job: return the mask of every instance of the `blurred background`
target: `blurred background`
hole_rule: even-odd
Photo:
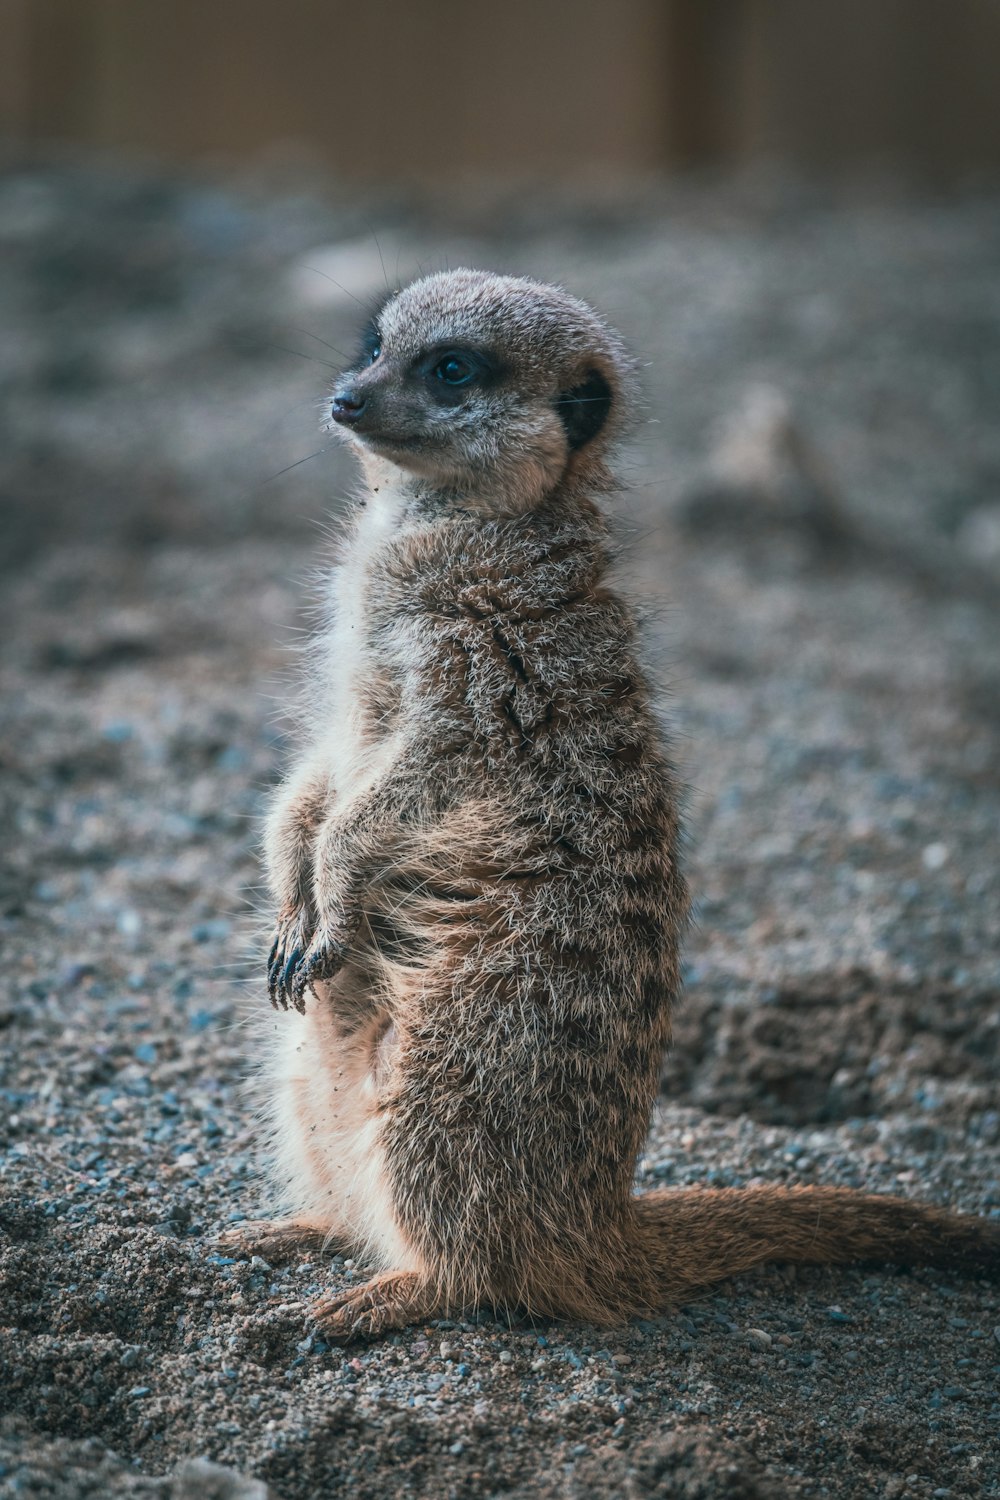
[[[948,825],[965,818],[968,858],[996,825],[1000,671],[995,650],[1000,553],[1000,8],[990,0],[653,0],[338,5],[257,0],[0,0],[0,395],[4,642],[11,671],[7,755],[24,782],[10,815],[32,830],[7,885],[14,908],[38,888],[87,925],[139,922],[140,887],[150,884],[141,930],[176,931],[177,914],[162,893],[163,860],[173,861],[175,901],[215,920],[257,880],[253,817],[285,753],[288,651],[314,619],[312,574],[329,558],[328,525],[352,490],[350,459],[320,426],[327,392],[372,298],[424,270],[467,262],[555,279],[596,302],[645,365],[646,409],[622,458],[623,494],[614,502],[633,587],[647,607],[651,651],[675,689],[681,760],[693,746],[692,832],[707,928],[711,983],[721,994],[777,967],[978,973],[991,962],[974,935],[996,893],[991,872],[960,868]],[[795,881],[811,890],[824,869],[815,915],[804,918]],[[122,857],[136,842],[151,853],[140,879]],[[754,848],[752,900],[741,887]]]
[[[609,501],[688,796],[691,882],[697,902],[659,1138],[639,1167],[643,1182],[833,1181],[914,1192],[983,1212],[1000,1211],[1000,960],[996,941],[1000,903],[1000,4],[995,0],[373,0],[159,0],[0,0],[0,1028],[0,1123],[8,1185],[71,1226],[73,1253],[24,1255],[86,1287],[98,1272],[73,1268],[99,1225],[158,1224],[179,1237],[251,1208],[252,1136],[242,1093],[250,1035],[238,1029],[241,978],[256,1015],[268,914],[256,845],[264,800],[292,753],[298,666],[354,468],[320,422],[371,299],[423,271],[467,263],[558,280],[602,309],[642,362],[646,403],[619,464],[624,490]],[[842,1367],[832,1431],[854,1430],[859,1399],[892,1418],[886,1451],[905,1452],[935,1403],[980,1379],[937,1312],[896,1358]],[[202,1431],[197,1385],[139,1428],[124,1394],[67,1419],[132,1459],[156,1422],[176,1452],[241,1455],[261,1424],[234,1381],[236,1425]],[[815,1426],[789,1427],[807,1372],[793,1368],[788,1402],[760,1408],[773,1450],[839,1462]],[[45,1337],[28,1332],[10,1382],[32,1422],[54,1390]],[[978,1465],[989,1377],[981,1394],[940,1414],[953,1453]],[[16,1279],[6,1322],[64,1333],[65,1299],[24,1313]],[[959,1456],[933,1471],[954,1494],[980,1493],[983,1479]],[[743,1362],[727,1358],[739,1420],[756,1420]],[[164,1276],[137,1240],[135,1284],[161,1285]],[[895,1362],[893,1401],[863,1391]],[[65,1356],[74,1389],[99,1353]],[[856,1493],[839,1468],[822,1483]],[[915,1349],[935,1367],[910,1378]]]
[[[245,535],[248,525],[281,528],[321,512],[347,476],[338,453],[277,476],[315,447],[316,411],[309,406],[349,347],[360,301],[420,270],[466,259],[563,279],[597,299],[651,363],[651,409],[660,425],[641,452],[654,469],[660,505],[671,505],[748,388],[780,372],[780,394],[837,453],[848,501],[902,515],[922,499],[921,522],[957,538],[975,562],[1000,551],[1000,527],[936,440],[938,426],[996,397],[993,189],[1000,166],[1000,6],[984,0],[623,0],[612,7],[583,0],[340,4],[307,0],[277,7],[266,0],[0,0],[0,244],[2,251],[0,383],[9,433],[0,457],[5,555],[16,559],[62,535]],[[965,472],[999,470],[993,422],[961,445]],[[843,428],[869,430],[864,452]],[[873,469],[889,449],[891,474]]]
[[[880,511],[925,497],[924,519],[964,538],[972,558],[1000,550],[995,513],[984,514],[932,439],[949,400],[994,398],[991,188],[1000,167],[1000,7],[989,0],[624,0],[612,7],[582,0],[341,4],[304,0],[280,7],[263,0],[0,0],[0,127],[4,137],[0,232],[4,261],[0,378],[10,433],[0,464],[8,514],[3,550],[15,559],[57,535],[118,530],[147,541],[172,530],[244,535],[247,524],[293,526],[346,477],[339,455],[271,479],[311,449],[315,410],[288,410],[321,388],[349,345],[360,300],[425,268],[467,259],[564,279],[597,298],[651,362],[650,394],[661,429],[648,446],[662,503],[685,490],[684,463],[704,459],[715,419],[732,415],[741,388],[771,378],[778,342],[790,340],[779,383],[819,428],[856,415],[877,431],[863,457],[842,431],[827,435],[841,452],[847,491],[860,499],[881,445],[889,444],[895,477],[877,476]],[[900,390],[877,370],[908,337],[915,344],[899,375],[912,378],[912,357],[943,366],[924,373],[903,434]],[[963,461],[995,475],[1000,457],[984,431]],[[818,360],[826,385],[822,400],[805,367]],[[977,303],[968,274],[988,280]],[[931,308],[951,288],[954,308]]]
[[[552,0],[548,3],[372,0],[363,7],[309,0],[278,6],[267,0],[175,0],[169,7],[146,0],[3,0],[5,40],[0,99],[7,126],[22,142],[71,141],[99,148],[143,149],[174,161],[247,160],[278,142],[292,144],[352,181],[447,180],[451,174],[534,176],[547,172],[639,171],[740,164],[766,151],[807,167],[907,166],[948,179],[1000,165],[1000,103],[995,89],[1000,17],[992,0],[688,0]]]
[[[642,0],[344,5],[256,0],[0,0],[0,388],[3,585],[6,935],[21,955],[6,981],[44,998],[126,984],[201,1014],[233,1004],[221,965],[256,976],[258,956],[243,960],[234,913],[257,898],[257,815],[288,754],[295,649],[315,620],[315,577],[332,552],[327,532],[354,484],[350,459],[320,427],[328,390],[372,298],[424,270],[469,262],[558,280],[596,303],[621,330],[645,368],[646,407],[620,463],[624,487],[612,506],[655,667],[672,694],[677,753],[691,788],[692,875],[700,906],[670,1087],[701,1105],[783,1121],[857,1114],[920,1097],[966,1121],[981,1109],[996,1041],[998,875],[1000,670],[996,649],[1000,558],[1000,7],[991,0]],[[941,1031],[957,1006],[966,1018],[943,1051],[924,1055],[916,1038]],[[871,1056],[889,1026],[892,1060],[872,1072]]]

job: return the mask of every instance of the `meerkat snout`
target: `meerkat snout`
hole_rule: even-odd
[[[607,478],[602,455],[622,425],[632,367],[618,339],[589,307],[563,291],[522,279],[462,269],[428,277],[389,298],[367,325],[358,358],[334,388],[330,413],[332,425],[359,450],[436,483],[474,492],[476,506],[497,513],[535,503],[565,478],[568,469],[587,471],[588,483],[602,489]]]
[[[366,397],[359,397],[356,392],[348,389],[335,394],[332,401],[331,416],[335,422],[343,424],[356,424],[362,416],[367,405]]]

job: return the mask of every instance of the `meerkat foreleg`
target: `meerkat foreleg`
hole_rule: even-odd
[[[289,960],[282,980],[295,1005],[302,1009],[306,989],[316,981],[332,979],[342,968],[363,913],[364,893],[399,844],[404,827],[418,821],[420,808],[428,803],[434,785],[432,770],[403,753],[365,795],[356,797],[343,812],[334,812],[317,832],[313,857],[312,886],[316,925],[308,948]]]
[[[317,923],[313,895],[313,862],[315,838],[331,796],[328,776],[313,763],[307,761],[281,790],[272,807],[265,829],[265,851],[268,882],[277,907],[277,923],[268,960],[268,992],[273,1005],[287,1009],[291,997],[285,975],[308,947]]]

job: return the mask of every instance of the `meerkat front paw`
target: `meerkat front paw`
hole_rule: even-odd
[[[291,986],[298,964],[309,948],[314,924],[303,909],[289,909],[280,914],[268,961],[268,994],[275,1008],[288,1009],[290,1003],[302,1010],[301,998],[297,998]]]
[[[312,1314],[324,1338],[333,1343],[346,1343],[372,1338],[389,1329],[399,1328],[443,1314],[443,1310],[433,1289],[416,1272],[387,1272],[342,1293],[320,1300],[313,1305]]]
[[[292,1002],[300,1012],[304,1010],[306,991],[314,982],[333,978],[343,966],[348,956],[350,941],[358,924],[356,919],[348,923],[340,923],[336,927],[323,925],[315,933],[308,947],[303,953],[294,955],[287,966],[285,980]]]

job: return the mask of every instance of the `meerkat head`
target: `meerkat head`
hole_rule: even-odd
[[[331,419],[373,469],[386,460],[440,489],[461,492],[491,510],[531,506],[571,475],[595,489],[610,486],[604,459],[609,443],[622,430],[632,367],[618,338],[588,306],[559,288],[529,280],[464,269],[427,276],[391,297],[367,325],[359,361],[339,380],[332,397]]]

